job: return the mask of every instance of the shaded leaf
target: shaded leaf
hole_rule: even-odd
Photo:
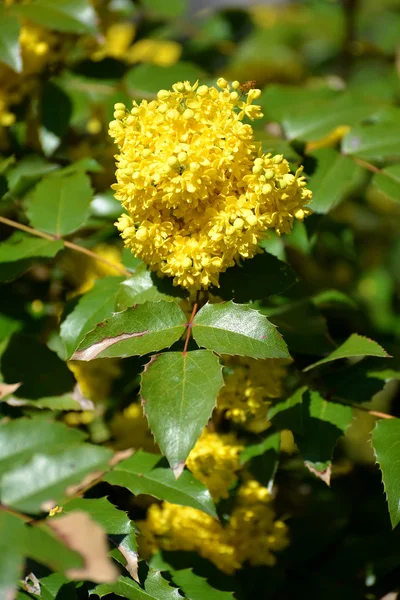
[[[400,521],[400,447],[399,443],[400,435],[400,421],[397,419],[382,419],[377,422],[372,434],[372,444],[376,458],[382,473],[382,479],[387,499],[390,517],[393,528],[397,526]]]
[[[0,597],[6,600],[14,598],[14,593],[18,580],[22,576],[23,558],[23,547],[25,540],[25,530],[23,521],[14,516],[4,511],[0,511]],[[12,544],[9,543],[12,539]]]
[[[188,600],[235,600],[232,592],[229,592],[218,590],[211,586],[206,579],[194,573],[192,569],[188,568],[187,569],[177,570],[173,570],[172,575],[172,579],[175,584],[181,588]]]
[[[170,301],[177,297],[183,298],[187,295],[182,289],[172,285],[171,279],[167,278],[158,278],[156,274],[148,270],[146,266],[139,269],[130,277],[122,282],[116,298],[115,311],[121,311],[136,304],[140,304],[149,301],[155,302],[159,300],[163,300]]]
[[[251,260],[244,261],[243,265],[237,265],[229,269],[220,275],[219,281],[220,285],[219,289],[213,288],[213,292],[225,300],[234,300],[239,303],[244,303],[261,299],[277,294],[281,294],[294,284],[297,280],[296,274],[291,267],[271,254],[266,252],[262,254],[258,254]]]
[[[115,313],[97,326],[94,330],[88,333],[72,357],[73,360],[82,360],[87,361],[95,358],[118,357],[127,357],[137,355],[143,355],[170,346],[181,337],[185,329],[186,318],[183,312],[175,302],[160,302],[146,302],[119,313]]]
[[[58,573],[53,573],[40,578],[41,595],[40,596],[41,600],[77,600],[75,585],[74,583],[69,581],[65,576]]]
[[[240,453],[240,465],[248,463],[247,468],[249,471],[259,482],[268,487],[273,480],[278,467],[280,444],[281,437],[280,432],[269,434],[262,442],[247,445]]]
[[[163,67],[151,64],[141,64],[128,71],[125,77],[125,83],[130,93],[136,97],[149,97],[155,96],[160,89],[169,89],[172,85],[178,81],[195,81],[204,77],[204,73],[196,64],[179,62],[171,67]]]
[[[64,236],[82,227],[89,215],[89,207],[93,195],[90,180],[83,172],[74,172],[65,174],[65,170],[63,176],[59,175],[45,177],[35,188],[27,213],[33,227],[57,236]]]
[[[28,4],[13,7],[14,12],[19,16],[54,30],[79,34],[92,33],[97,33],[97,18],[96,13],[89,0],[57,0],[56,3],[51,0],[34,0]]]
[[[19,43],[20,27],[19,21],[13,16],[7,13],[4,7],[0,7],[0,61],[8,65],[12,69],[17,72],[21,72],[22,68],[22,63]]]
[[[188,7],[188,3],[187,0],[169,0],[167,3],[163,0],[142,0],[142,6],[153,16],[159,18],[177,18],[184,15]]]
[[[379,191],[383,193],[391,199],[395,201],[400,202],[400,165],[399,164],[386,167],[380,171],[382,172],[373,176],[373,184]]]
[[[313,191],[312,206],[313,212],[320,214],[325,214],[334,208],[352,192],[363,170],[362,168],[349,157],[344,156],[334,149],[329,148],[325,148],[314,152],[312,155],[317,161],[317,166],[313,175],[309,177],[308,186]]]
[[[61,324],[60,333],[61,338],[66,348],[67,358],[71,357],[86,333],[90,331],[100,322],[112,315],[114,309],[115,299],[119,289],[119,285],[124,279],[120,277],[106,277],[95,281],[93,288],[81,297],[74,309]]]
[[[21,232],[14,232],[7,240],[0,243],[0,263],[8,263],[33,258],[38,258],[42,257],[51,258],[55,256],[63,247],[63,242],[60,240],[48,240],[28,235]]]
[[[185,506],[190,506],[216,517],[215,509],[207,488],[194,477],[189,471],[185,470],[177,481],[165,460],[159,455],[138,451],[131,457],[121,462],[110,472],[103,479],[111,484],[125,487],[134,494],[149,494],[158,499]]]
[[[108,470],[108,460],[112,457],[112,452],[106,448],[87,444],[81,444],[77,446],[68,447],[61,451],[52,451],[37,453],[29,460],[23,464],[9,469],[2,477],[2,499],[3,503],[18,510],[34,513],[42,512],[44,504],[50,501],[57,504],[62,504],[68,494],[67,487],[78,483],[86,475],[92,472]]]
[[[40,156],[33,155],[29,155],[20,160],[14,167],[8,170],[6,175],[9,188],[7,196],[16,197],[22,196],[24,194],[38,181],[45,175],[59,168],[58,165],[49,162]]]
[[[207,304],[198,312],[193,321],[193,336],[196,342],[201,346],[219,353],[244,356],[249,356],[255,358],[290,358],[285,342],[273,324],[257,311],[243,305],[239,305],[231,302],[216,304]]]
[[[64,394],[64,395],[48,397],[35,400],[26,399],[13,397],[7,400],[7,404],[14,406],[31,406],[40,409],[58,410],[67,411],[80,411],[84,409],[80,403],[70,394]]]
[[[400,125],[383,123],[380,124],[354,128],[343,138],[342,145],[342,149],[343,153],[356,156],[362,159],[367,160],[381,162],[400,158]]]
[[[222,368],[217,357],[210,351],[198,350],[186,353],[178,352],[165,353],[155,356],[146,367],[142,376],[141,393],[142,403],[150,428],[161,451],[167,458],[174,473],[178,476],[182,471],[187,457],[207,423],[216,404],[217,395],[223,385]]]
[[[305,386],[295,391],[290,397],[283,401],[273,403],[269,409],[267,415],[268,420],[272,422],[274,426],[280,430],[287,429],[295,433],[302,434],[304,430],[303,427],[303,411],[302,407],[303,399],[303,395],[307,389]]]
[[[344,343],[333,351],[330,355],[323,359],[306,367],[304,371],[308,371],[316,367],[339,359],[360,357],[367,356],[374,356],[384,358],[390,357],[386,351],[375,341],[357,334],[352,334]]]

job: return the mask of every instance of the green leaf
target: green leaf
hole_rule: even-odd
[[[22,63],[19,43],[20,25],[18,19],[7,13],[4,7],[0,7],[0,61],[8,65],[12,69],[17,72],[22,72]]]
[[[7,240],[0,243],[0,263],[7,263],[25,260],[31,258],[39,258],[43,257],[50,258],[54,257],[63,247],[63,243],[60,239],[52,241],[28,235],[21,232],[14,232]]]
[[[303,394],[303,435],[295,437],[296,442],[305,461],[310,470],[322,479],[329,485],[330,481],[330,467],[333,451],[339,437],[345,432],[353,417],[352,407],[327,401],[318,392],[305,390]]]
[[[268,411],[267,418],[272,422],[274,426],[280,430],[288,429],[289,430],[296,433],[303,434],[304,430],[303,425],[303,412],[302,407],[303,399],[303,395],[307,389],[306,387],[302,387],[294,392],[294,394],[284,401],[278,402],[274,402]]]
[[[4,511],[0,511],[0,598],[9,599],[15,598],[14,591],[17,585],[17,581],[21,577],[23,564],[23,547],[25,540],[25,529],[23,521],[14,516]]]
[[[141,96],[151,97],[155,96],[160,89],[170,89],[175,82],[188,80],[193,82],[204,77],[204,73],[197,65],[190,63],[180,62],[172,66],[165,67],[149,64],[141,64],[128,71],[125,77],[125,83],[130,93],[136,97],[143,97]]]
[[[180,587],[188,600],[235,600],[233,593],[224,591],[218,590],[211,586],[206,579],[194,573],[191,568],[186,568],[188,569],[173,570],[171,574],[173,582]]]
[[[157,598],[149,594],[133,580],[122,575],[117,581],[111,584],[102,584],[98,585],[89,592],[90,596],[94,594],[102,598],[110,594],[114,594],[123,598],[130,600],[164,600],[161,596]]]
[[[394,201],[400,202],[400,165],[399,164],[395,165],[392,165],[382,169],[380,173],[375,175],[374,176],[372,181],[374,186],[381,192]]]
[[[271,254],[266,252],[262,254],[258,254],[251,260],[244,261],[243,265],[236,265],[220,275],[220,288],[213,288],[213,292],[225,300],[234,300],[239,303],[244,303],[262,299],[277,294],[281,294],[294,284],[297,280],[296,274],[291,267]]]
[[[97,16],[90,0],[58,0],[55,2],[52,0],[33,0],[28,4],[13,7],[13,12],[19,16],[32,21],[50,29],[78,34],[97,33]]]
[[[198,345],[219,353],[244,356],[249,356],[255,358],[290,358],[285,342],[273,324],[257,311],[243,305],[228,302],[217,304],[206,304],[196,315],[193,322],[193,336]]]
[[[77,484],[88,474],[94,471],[107,470],[108,466],[108,460],[112,457],[112,452],[106,448],[87,444],[83,444],[58,451],[44,451],[36,454],[24,464],[10,469],[2,477],[2,500],[4,504],[19,510],[31,513],[40,513],[43,509],[43,503],[51,500],[61,505],[66,498],[68,486]]]
[[[77,172],[70,174],[45,177],[35,188],[27,213],[33,227],[47,232],[57,236],[64,236],[82,227],[89,215],[89,207],[93,196],[89,177],[81,172]]]
[[[3,474],[15,465],[23,463],[35,453],[42,452],[47,450],[52,451],[61,450],[84,440],[85,434],[77,429],[70,428],[60,422],[49,422],[44,420],[20,418],[12,420],[7,423],[0,423],[0,474]]]
[[[179,592],[176,588],[172,587],[167,580],[163,578],[160,572],[155,570],[150,570],[144,584],[145,590],[153,597],[162,600],[177,600],[183,598]]]
[[[325,148],[317,151],[313,152],[312,156],[317,162],[316,170],[309,179],[308,186],[313,192],[312,206],[313,212],[320,214],[325,214],[334,208],[352,192],[363,170],[357,163],[349,157],[343,155],[331,148]]]
[[[167,458],[174,473],[178,476],[183,470],[187,457],[207,423],[216,404],[217,395],[223,385],[222,368],[217,357],[210,351],[197,350],[188,353],[176,352],[164,353],[153,357],[145,369],[142,376],[141,395],[143,407],[151,430],[162,452]]]
[[[67,411],[80,411],[84,409],[80,403],[76,400],[75,400],[71,394],[65,394],[58,396],[52,396],[43,398],[36,400],[20,398],[13,398],[5,402],[12,406],[31,406],[39,409],[43,409]]]
[[[390,358],[390,355],[375,341],[357,334],[352,334],[344,343],[333,351],[330,355],[323,359],[306,367],[303,372],[311,371],[310,370],[316,367],[333,361],[345,358],[353,358],[367,356],[373,356],[383,358]]]
[[[174,19],[184,15],[187,10],[188,6],[187,0],[170,0],[166,3],[165,0],[142,0],[141,5],[149,12],[152,17],[162,18],[169,18]]]
[[[24,157],[12,168],[6,174],[9,190],[7,195],[13,198],[22,196],[38,181],[45,175],[58,169],[58,165],[51,163],[39,156],[33,155]]]
[[[259,443],[247,445],[240,454],[240,461],[241,465],[248,463],[247,469],[259,482],[266,486],[269,486],[275,475],[278,465],[279,460],[280,440],[281,439],[280,432],[276,432],[269,435]]]
[[[395,124],[389,124],[384,123],[380,124],[354,128],[342,139],[342,152],[349,155],[353,155],[362,159],[367,160],[381,162],[392,160],[400,158],[400,126]]]
[[[142,494],[148,494],[156,498],[173,503],[198,509],[212,516],[217,516],[208,489],[194,477],[188,470],[184,470],[181,476],[176,480],[166,461],[159,455],[147,453],[140,450],[131,457],[117,464],[104,478],[108,483],[126,488],[135,495]]]
[[[39,578],[41,593],[38,597],[41,600],[77,600],[75,584],[59,573],[53,573]]]
[[[382,419],[377,422],[372,434],[372,444],[376,458],[381,470],[383,483],[387,499],[391,523],[393,528],[397,526],[400,521],[400,447],[399,443],[400,435],[400,421],[397,419]]]
[[[95,358],[118,357],[125,357],[137,355],[143,355],[170,346],[181,337],[185,329],[186,318],[183,312],[175,302],[146,302],[119,313],[115,313],[97,326],[94,330],[88,333],[71,358],[75,360],[91,360]]]
[[[182,298],[186,295],[183,290],[172,285],[171,279],[167,278],[162,279],[157,277],[154,273],[150,271],[144,266],[136,271],[133,276],[122,282],[116,298],[115,310],[121,311],[136,304],[140,304],[149,301],[155,302],[159,300],[171,301],[178,297]]]
[[[81,297],[74,309],[61,324],[60,333],[62,341],[65,345],[67,354],[67,358],[70,358],[86,334],[107,317],[111,316],[113,313],[116,296],[119,290],[119,286],[123,279],[122,277],[106,277],[96,281],[92,289]]]

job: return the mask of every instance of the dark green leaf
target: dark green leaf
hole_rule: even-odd
[[[390,517],[393,528],[400,522],[400,447],[399,443],[400,437],[400,423],[399,419],[383,419],[378,421],[372,434],[372,444],[376,458],[382,473],[382,478],[387,499]]]
[[[330,355],[323,359],[306,367],[304,371],[308,371],[318,366],[337,360],[345,358],[351,358],[367,356],[374,356],[384,358],[390,357],[386,351],[375,341],[357,334],[352,334],[344,343],[333,351]]]
[[[58,573],[52,573],[39,579],[40,582],[41,594],[37,597],[41,600],[77,600],[77,597],[74,583],[69,581],[65,576]]]
[[[148,494],[165,501],[185,506],[190,506],[216,517],[215,509],[207,488],[201,483],[187,470],[176,480],[166,461],[159,455],[138,451],[131,457],[117,464],[103,479],[111,484],[127,488],[134,494]]]
[[[216,404],[217,395],[223,385],[222,368],[216,356],[210,351],[197,350],[188,353],[176,352],[165,353],[155,356],[146,367],[142,376],[141,395],[145,413],[151,430],[162,452],[167,458],[176,476],[182,472],[186,459],[208,421]]]
[[[191,63],[180,62],[170,67],[165,67],[149,64],[142,64],[128,71],[125,77],[125,83],[130,93],[136,97],[149,96],[155,96],[160,89],[170,89],[172,85],[178,81],[183,81],[188,80],[194,82],[204,76],[204,72],[197,66]]]
[[[188,600],[235,600],[233,593],[219,590],[210,585],[206,579],[194,573],[191,568],[186,568],[188,569],[173,570],[172,574],[172,579],[175,584],[181,588]]]
[[[257,311],[243,305],[228,302],[217,304],[206,304],[196,315],[193,322],[193,336],[196,342],[201,346],[219,353],[244,356],[249,356],[255,358],[290,358],[285,342],[273,324]]]
[[[6,173],[9,190],[7,196],[18,197],[23,195],[41,179],[41,177],[59,168],[57,164],[51,163],[39,156],[33,155],[27,155]]]
[[[317,163],[316,170],[309,179],[308,187],[313,191],[312,208],[313,212],[320,214],[325,214],[334,208],[352,192],[363,170],[354,160],[341,154],[337,151],[331,148],[326,148],[313,152],[312,156],[316,159]]]
[[[381,162],[400,158],[400,126],[393,124],[387,124],[380,124],[354,128],[343,138],[342,145],[342,151],[346,154],[355,156],[365,160]]]
[[[179,288],[173,286],[169,278],[160,279],[144,266],[136,271],[132,276],[121,283],[119,291],[117,295],[115,309],[121,311],[136,304],[140,304],[149,301],[155,302],[159,300],[174,300],[175,297],[184,297],[185,293]]]
[[[264,440],[258,443],[247,445],[240,454],[240,462],[242,465],[248,463],[247,467],[250,473],[263,485],[268,486],[274,477],[278,466],[279,459],[280,441],[281,437],[279,431],[267,436]]]
[[[14,516],[2,510],[0,514],[0,598],[11,599],[15,597],[14,593],[18,580],[22,576],[23,558],[23,549],[25,541],[25,529],[23,521]]]
[[[122,575],[116,582],[109,584],[101,584],[97,586],[90,591],[90,595],[94,594],[102,598],[110,594],[114,594],[128,600],[164,600],[161,596],[157,598],[149,594],[144,590],[133,580]]]
[[[63,243],[60,239],[52,241],[33,236],[20,232],[14,232],[7,240],[0,243],[0,263],[7,263],[19,261],[31,258],[38,258],[42,257],[51,258],[55,256],[63,247]]]
[[[97,17],[90,0],[57,0],[57,3],[52,0],[33,0],[29,3],[14,7],[14,11],[17,15],[30,20],[50,29],[54,29],[58,31],[80,34],[97,33]]]
[[[9,469],[2,479],[2,499],[3,503],[18,510],[34,513],[40,513],[43,509],[43,504],[51,500],[61,505],[67,496],[67,488],[78,483],[88,474],[95,471],[107,470],[108,466],[108,460],[112,457],[112,452],[106,448],[87,444],[82,444],[60,451],[43,451],[33,456],[31,460],[22,465]]]
[[[119,290],[119,285],[124,279],[120,277],[106,277],[96,281],[92,289],[80,298],[79,302],[74,309],[61,324],[60,333],[62,341],[65,345],[68,359],[72,355],[86,334],[90,331],[99,323],[113,314],[115,301],[116,296]]]
[[[19,43],[20,25],[18,19],[7,13],[4,7],[0,7],[0,61],[8,65],[12,69],[17,72],[21,72],[22,68],[22,63]]]
[[[286,400],[279,402],[274,402],[268,411],[267,418],[272,422],[274,426],[280,430],[288,429],[293,432],[301,434],[303,433],[303,413],[302,406],[304,393],[307,389],[306,387],[302,387]]]
[[[174,19],[184,15],[188,8],[188,4],[187,0],[170,0],[166,3],[165,0],[142,0],[142,6],[153,16],[159,18],[172,18]]]
[[[92,331],[87,334],[72,357],[75,360],[91,360],[95,358],[118,357],[125,357],[137,355],[143,355],[170,346],[180,338],[184,332],[186,319],[184,314],[175,302],[160,302],[147,302],[114,314],[101,323]]]
[[[281,294],[294,284],[297,280],[296,274],[291,267],[271,254],[265,253],[256,255],[253,259],[245,261],[241,266],[237,265],[229,269],[224,273],[221,274],[219,279],[220,287],[212,292],[226,300],[234,300],[239,303],[244,303],[265,298],[277,294]]]
[[[79,411],[83,410],[82,405],[70,394],[63,394],[65,395],[47,397],[35,400],[19,398],[14,398],[7,400],[7,403],[12,406],[31,406],[40,409],[47,409],[56,411]]]
[[[71,174],[45,177],[36,187],[28,209],[28,216],[32,225],[36,228],[58,236],[64,236],[82,227],[89,215],[89,208],[92,197],[92,190],[89,178],[83,172],[76,172]]]
[[[391,199],[395,201],[400,202],[400,165],[392,165],[383,169],[382,169],[381,173],[374,175],[373,179],[373,183],[379,191],[383,193]]]
[[[179,592],[176,588],[172,587],[167,580],[163,578],[160,572],[155,570],[150,570],[145,582],[144,586],[147,593],[148,593],[153,597],[162,600],[178,600],[182,598],[181,594]]]

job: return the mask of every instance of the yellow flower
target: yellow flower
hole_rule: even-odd
[[[228,523],[225,527],[218,521],[198,510],[164,502],[161,506],[157,504],[150,506],[146,520],[138,523],[142,534],[139,538],[140,555],[146,558],[160,548],[166,550],[179,550],[196,552],[216,565],[221,571],[231,574],[247,562],[253,565],[274,565],[276,561],[275,552],[283,549],[289,544],[286,524],[276,519],[269,492],[256,481],[250,480],[239,489],[237,500]]]
[[[174,284],[194,290],[218,284],[219,274],[243,258],[252,258],[259,250],[258,244],[268,228],[274,228],[278,234],[289,233],[295,218],[301,220],[311,212],[305,205],[312,199],[300,170],[290,175],[288,162],[281,156],[263,155],[259,144],[255,142],[252,126],[244,123],[243,118],[257,119],[262,116],[260,107],[252,104],[261,94],[260,90],[251,89],[245,94],[239,91],[239,82],[233,82],[231,87],[222,77],[218,82],[218,88],[183,82],[174,83],[172,91],[160,90],[155,101],[135,103],[129,112],[123,103],[117,103],[109,132],[118,146],[116,182],[113,187],[126,212],[116,224],[126,245],[159,274],[174,277]]]
[[[283,361],[276,359],[258,360],[247,358],[225,356],[222,361],[225,367],[225,385],[220,391],[217,402],[218,409],[224,412],[224,416],[252,431],[258,433],[266,429],[270,425],[265,416],[271,403],[271,399],[281,397],[283,378],[286,372]]]
[[[157,452],[157,447],[148,426],[146,418],[144,417],[142,407],[137,403],[132,403],[125,409],[114,416],[110,423],[110,429],[116,441],[113,444],[113,448],[117,450],[121,450],[129,448],[142,449],[149,452]]]
[[[66,275],[67,280],[74,286],[73,296],[84,294],[92,288],[96,280],[108,276],[116,275],[117,271],[112,267],[87,255],[80,255],[79,260],[79,268],[77,268],[77,260],[75,252],[64,256],[62,262]],[[121,266],[121,252],[116,246],[104,243],[96,245],[92,250],[96,255],[109,261],[109,262]]]
[[[67,365],[69,369],[74,375],[77,381],[81,393],[83,397],[94,402],[100,402],[106,399],[110,392],[113,380],[117,378],[121,372],[118,363],[118,359],[96,359],[89,362],[75,361],[68,361]]]
[[[229,489],[237,480],[237,472],[240,467],[239,458],[239,454],[243,447],[239,442],[234,434],[222,434],[211,432],[205,429],[190,453],[186,463],[187,466],[196,478],[207,486],[215,502],[222,498],[227,498],[229,494]]]

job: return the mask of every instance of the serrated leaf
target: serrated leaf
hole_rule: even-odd
[[[235,600],[233,593],[219,590],[210,585],[206,579],[194,573],[191,568],[187,568],[188,569],[173,570],[171,574],[174,583],[181,588],[188,600]]]
[[[301,434],[303,433],[303,412],[302,407],[303,399],[303,395],[307,389],[305,386],[295,391],[290,397],[283,401],[273,403],[269,409],[267,415],[268,420],[272,422],[274,426],[280,430],[288,429],[293,432]]]
[[[214,288],[214,293],[225,300],[234,300],[239,303],[244,303],[262,299],[277,294],[281,294],[294,284],[297,280],[296,274],[291,267],[271,254],[265,252],[262,254],[258,254],[251,260],[244,261],[243,265],[237,265],[226,270],[219,278],[220,288]]]
[[[262,315],[257,311],[243,305],[239,305],[231,302],[216,304],[207,304],[198,312],[193,321],[192,334],[198,345],[219,353],[244,356],[249,356],[255,358],[290,358],[286,344],[274,325],[268,321],[266,317]]]
[[[161,597],[156,599],[144,590],[133,580],[122,575],[117,581],[111,584],[101,584],[90,590],[89,594],[90,596],[94,594],[102,598],[110,594],[114,594],[128,600],[162,600]]]
[[[149,271],[146,266],[139,269],[130,277],[122,282],[116,298],[115,311],[122,311],[129,307],[149,301],[155,302],[160,300],[171,301],[178,297],[182,298],[186,296],[183,290],[172,285],[171,279],[166,278],[162,279],[157,277],[154,273]]]
[[[156,498],[173,503],[198,509],[212,516],[217,516],[208,489],[201,483],[186,469],[177,481],[166,462],[160,455],[147,453],[140,450],[131,457],[119,463],[103,479],[111,484],[125,487],[134,494],[148,494]]]
[[[47,450],[60,450],[83,441],[86,436],[83,432],[76,429],[68,428],[65,424],[58,422],[53,423],[39,419],[33,419],[22,418],[13,420],[6,423],[0,423],[0,475],[9,470],[14,466],[27,460],[35,453]]]
[[[14,232],[7,240],[0,243],[0,263],[9,263],[34,258],[39,258],[43,257],[50,258],[54,257],[63,247],[63,242],[60,240],[48,240],[41,238],[28,235],[21,232]]]
[[[269,435],[261,442],[247,445],[240,454],[240,465],[248,463],[247,468],[250,473],[261,483],[265,486],[269,487],[272,482],[278,468],[280,444],[281,438],[280,432],[276,432]]]
[[[155,356],[146,367],[142,376],[141,393],[142,403],[150,428],[161,451],[167,458],[174,473],[178,476],[182,472],[186,459],[212,414],[219,391],[223,385],[222,368],[217,357],[210,351],[198,350],[186,353],[178,352],[165,353]]]
[[[399,419],[382,419],[377,422],[372,434],[372,444],[376,458],[381,470],[383,483],[387,499],[391,523],[393,528],[397,526],[400,521],[400,447],[399,443],[400,435],[400,423]]]
[[[58,573],[52,573],[43,577],[39,577],[39,581],[41,590],[39,598],[42,600],[77,600],[75,585],[74,583],[69,581],[65,576]]]
[[[7,13],[4,7],[0,7],[0,61],[8,65],[12,69],[17,72],[21,72],[22,68],[22,61],[19,43],[20,27],[19,21],[13,16]]]
[[[73,232],[83,226],[89,215],[89,208],[93,195],[90,180],[84,173],[79,171],[62,175],[45,177],[35,188],[27,213],[33,227],[60,237]]]
[[[352,334],[344,343],[333,351],[330,355],[323,359],[306,367],[303,372],[311,371],[310,370],[316,367],[336,360],[347,358],[353,358],[367,356],[373,356],[383,358],[390,358],[390,355],[375,341],[357,334]]]
[[[111,316],[114,309],[115,299],[119,289],[119,285],[124,279],[120,277],[106,277],[96,281],[92,289],[81,297],[73,311],[68,315],[61,325],[60,332],[60,336],[66,348],[67,358],[70,358],[86,334],[107,317]]]
[[[147,302],[114,314],[101,323],[92,331],[87,334],[72,357],[73,360],[82,360],[87,361],[95,358],[139,356],[171,346],[175,342],[181,337],[185,329],[186,318],[183,312],[175,302],[158,301],[160,302]]]
[[[400,165],[398,164],[396,165],[392,165],[382,169],[380,173],[374,175],[373,180],[373,184],[379,191],[383,193],[393,201],[400,202]]]
[[[177,589],[170,585],[170,584],[167,580],[163,578],[160,572],[155,570],[150,570],[144,584],[145,590],[153,597],[162,600],[175,600],[183,598]]]
[[[313,193],[312,204],[312,211],[319,214],[325,214],[334,208],[351,193],[359,178],[363,171],[362,167],[349,157],[344,156],[334,149],[329,148],[326,148],[313,152],[312,156],[317,162],[315,172],[309,177],[308,186]]]
[[[85,444],[66,448],[62,451],[44,452],[38,453],[22,465],[16,466],[10,469],[2,477],[2,502],[7,505],[19,510],[37,514],[43,510],[43,504],[50,501],[61,505],[67,496],[67,487],[80,482],[89,472],[108,470],[108,461],[113,453],[107,448]]]
[[[54,30],[79,34],[97,33],[97,16],[95,11],[89,0],[58,0],[55,2],[52,0],[33,0],[28,4],[13,7],[13,10],[17,15]]]
[[[362,159],[367,160],[381,162],[400,158],[400,125],[383,123],[380,124],[354,128],[342,139],[342,152],[349,155],[353,155]]]

